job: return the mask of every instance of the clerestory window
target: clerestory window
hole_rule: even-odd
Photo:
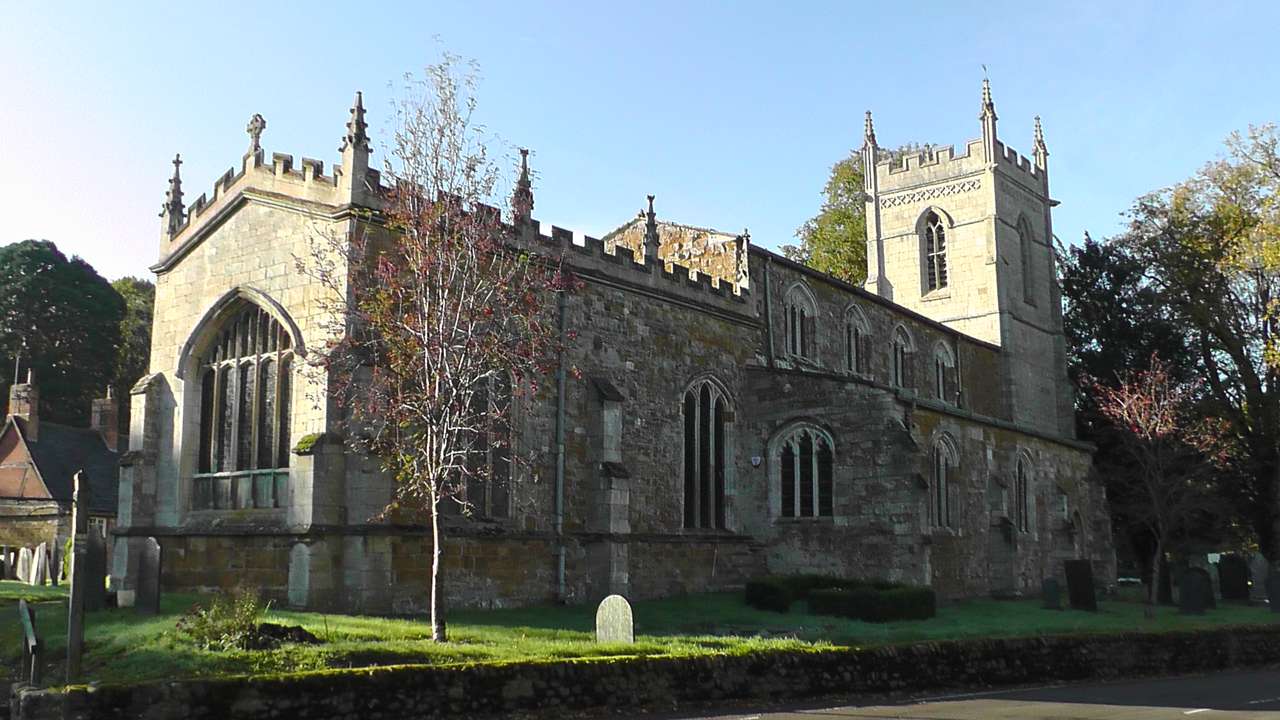
[[[245,303],[227,322],[201,360],[200,380],[201,388],[199,447],[192,499],[192,509],[280,508],[286,503],[291,446],[290,426],[293,354],[290,336],[270,314],[255,305]]]
[[[787,293],[784,306],[785,318],[785,331],[786,353],[792,356],[813,359],[815,355],[816,313],[816,305],[806,289],[799,285],[795,285]]]
[[[858,307],[853,306],[846,312],[845,323],[845,368],[847,372],[856,374],[866,372],[866,346],[868,335],[866,321]]]
[[[912,384],[910,355],[912,350],[912,339],[904,327],[899,326],[894,330],[891,349],[891,379],[893,387],[904,388],[910,388]]]
[[[1019,532],[1030,532],[1031,505],[1031,474],[1030,463],[1024,456],[1019,456],[1017,461],[1014,484],[1014,524]]]
[[[816,427],[802,426],[791,431],[778,442],[774,460],[779,471],[780,513],[781,517],[829,517],[833,515],[833,443],[829,435]]]
[[[943,220],[935,211],[929,211],[924,218],[923,228],[926,265],[925,270],[927,291],[931,292],[947,287],[948,283],[947,245],[946,229]]]

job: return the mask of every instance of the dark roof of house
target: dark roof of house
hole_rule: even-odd
[[[32,461],[54,500],[70,502],[73,497],[73,475],[82,470],[89,487],[89,507],[92,514],[116,515],[117,505],[119,455],[108,448],[101,434],[93,429],[72,427],[45,421],[39,423],[38,441],[30,442],[26,422],[23,418],[14,416],[14,420],[31,455]]]

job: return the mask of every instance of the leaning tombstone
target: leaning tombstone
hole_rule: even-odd
[[[84,607],[85,611],[94,611],[103,609],[106,605],[106,541],[100,529],[90,529],[88,533],[87,552],[85,560]]]
[[[1064,562],[1067,583],[1069,604],[1072,609],[1083,610],[1097,612],[1097,603],[1093,580],[1091,560],[1084,559],[1078,560],[1068,560]]]
[[[1058,610],[1062,610],[1061,599],[1061,588],[1057,579],[1053,578],[1047,578],[1042,580],[1042,596],[1044,609]]]
[[[609,595],[602,600],[598,607],[596,615],[596,641],[602,643],[634,643],[634,626],[632,609],[628,601],[620,595]]]
[[[161,547],[157,539],[153,537],[148,537],[143,541],[139,564],[138,581],[135,598],[135,608],[137,613],[141,615],[154,615],[159,612],[160,598],[160,583],[162,556]]]
[[[1242,556],[1234,554],[1222,555],[1218,564],[1219,585],[1223,601],[1247,601],[1249,597],[1249,568],[1248,561]]]
[[[31,577],[28,584],[44,586],[47,573],[47,544],[41,543],[36,549],[33,556]]]
[[[1273,570],[1267,575],[1266,586],[1269,605],[1272,613],[1280,613],[1280,573]]]
[[[30,683],[30,685],[41,685],[43,664],[42,659],[42,652],[43,646],[39,639],[36,626],[34,609],[29,606],[25,599],[20,599],[18,605],[20,623],[23,634],[21,667],[19,676],[20,682]]]

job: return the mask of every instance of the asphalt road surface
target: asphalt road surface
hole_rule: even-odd
[[[907,720],[1095,720],[1232,720],[1259,719],[1280,720],[1280,669],[1262,671],[1228,672],[1210,675],[1112,682],[1102,684],[1049,687],[920,698],[896,704],[816,708],[678,716],[690,720],[820,720],[891,718]]]

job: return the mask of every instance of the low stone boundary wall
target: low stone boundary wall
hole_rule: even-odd
[[[1280,663],[1280,626],[1257,626],[1208,631],[934,642],[895,647],[766,652],[699,657],[603,658],[566,661],[487,664],[449,667],[401,666],[287,675],[72,689],[65,693],[15,686],[11,701],[12,720],[41,720],[66,717],[93,719],[200,720],[290,718],[297,720],[347,718],[366,720],[502,715],[515,711],[603,707],[671,707],[673,703],[758,697],[772,700],[832,694],[877,693],[1188,673]]]

